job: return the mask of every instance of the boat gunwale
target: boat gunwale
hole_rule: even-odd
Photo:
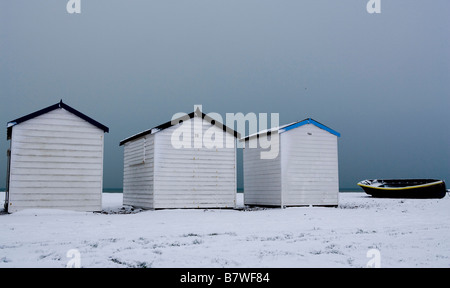
[[[361,184],[362,181],[356,184],[360,186],[373,189],[386,190],[404,190],[420,188],[428,187],[444,183],[443,179],[438,181],[432,182],[430,183],[417,185],[401,187],[380,187],[363,184]]]

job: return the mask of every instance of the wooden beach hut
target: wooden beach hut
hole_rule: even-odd
[[[109,132],[109,128],[103,125],[66,104],[62,100],[58,103],[7,123],[7,138],[10,142],[10,148],[8,152],[7,186],[5,206],[8,212],[12,212],[27,208],[49,208],[82,211],[96,211],[102,209],[103,158],[104,142],[104,133]]]
[[[203,112],[198,107],[194,112],[175,117],[170,121],[125,139],[119,143],[124,147],[124,159],[123,204],[146,209],[177,208],[234,208],[236,203],[236,139],[239,138],[239,134]]]
[[[307,119],[251,135],[241,140],[246,142],[243,154],[244,172],[244,205],[278,206],[301,206],[305,205],[338,206],[339,181],[338,176],[338,144],[337,140],[340,134],[332,129],[308,117]],[[273,159],[262,159],[261,152],[265,150],[261,146],[261,137],[278,137],[278,152]]]

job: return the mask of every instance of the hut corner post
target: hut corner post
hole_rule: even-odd
[[[9,193],[10,175],[11,156],[11,146],[7,151],[7,163],[6,180],[5,199],[4,206],[5,212],[8,212],[9,202]]]

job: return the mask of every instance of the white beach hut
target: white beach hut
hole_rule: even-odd
[[[236,132],[197,109],[194,112],[177,117],[173,120],[120,141],[120,146],[124,146],[124,169],[123,204],[146,209],[177,208],[234,208],[236,201],[236,140],[240,135]]]
[[[9,122],[7,126],[7,138],[10,142],[10,148],[8,152],[8,170],[5,206],[8,212],[13,212],[27,208],[49,208],[82,211],[97,211],[102,209],[103,156],[104,144],[104,133],[109,132],[109,128],[101,124],[62,102],[56,104]]]
[[[243,154],[244,172],[244,205],[280,206],[300,206],[307,205],[338,206],[339,181],[338,176],[338,147],[337,139],[341,135],[328,127],[308,117],[308,119],[254,134],[242,139],[246,143]],[[271,159],[263,159],[261,152],[266,151],[261,146],[260,139],[267,136],[278,137],[279,148]]]

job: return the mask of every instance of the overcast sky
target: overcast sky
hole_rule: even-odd
[[[6,151],[9,146],[6,136],[7,122],[63,100],[67,104],[111,128],[105,138],[104,188],[122,187],[123,169],[123,147],[119,147],[120,140],[168,121],[177,112],[191,112],[195,104],[203,104],[203,112],[232,113],[280,113],[280,125],[310,117],[341,133],[339,140],[339,173],[341,187],[354,188],[359,180],[375,178],[433,178],[450,180],[450,0],[381,0],[381,14],[369,14],[366,9],[367,0],[97,0],[81,0],[81,14],[69,14],[66,10],[67,0],[9,0],[0,2],[0,125],[5,125],[0,140],[0,187],[5,187],[6,169]],[[242,187],[242,172],[239,168],[238,186]]]

